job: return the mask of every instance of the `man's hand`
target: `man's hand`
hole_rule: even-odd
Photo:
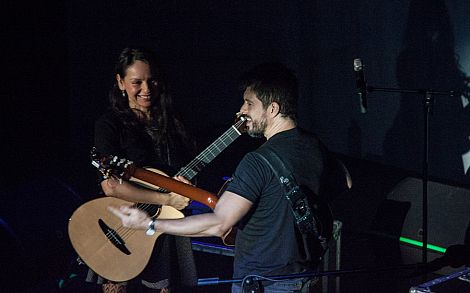
[[[122,206],[118,208],[110,206],[109,205],[108,210],[121,219],[124,227],[136,229],[147,229],[149,223],[151,219],[145,212],[137,208],[130,207],[126,206]]]

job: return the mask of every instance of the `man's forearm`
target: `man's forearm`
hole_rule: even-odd
[[[199,237],[216,236],[221,237],[226,234],[231,227],[225,227],[222,221],[218,218],[216,214],[212,213],[207,213],[205,214],[195,215],[180,219],[156,220],[155,227],[156,231],[162,232],[168,234],[191,237]]]

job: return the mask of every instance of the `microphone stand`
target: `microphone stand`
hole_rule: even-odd
[[[424,134],[423,143],[422,181],[422,243],[423,241],[422,250],[422,261],[425,265],[427,262],[427,254],[428,232],[428,182],[429,160],[429,120],[434,100],[434,95],[453,96],[457,93],[453,91],[440,91],[426,90],[404,89],[390,88],[367,86],[366,88],[367,92],[372,92],[376,91],[383,92],[390,92],[412,94],[423,94],[423,114],[424,112],[423,127]]]

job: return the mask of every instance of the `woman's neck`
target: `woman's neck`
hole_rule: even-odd
[[[133,112],[135,113],[139,120],[146,121],[144,122],[149,122],[151,119],[150,111],[148,110],[142,110],[134,108],[133,107]]]

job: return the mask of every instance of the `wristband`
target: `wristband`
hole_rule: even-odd
[[[155,230],[155,219],[152,219],[149,223],[147,227],[146,234],[146,235],[150,236],[154,235],[156,231]]]

